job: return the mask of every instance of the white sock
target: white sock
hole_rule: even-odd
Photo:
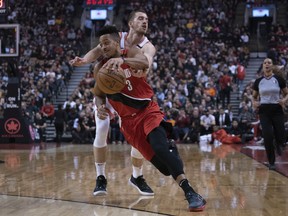
[[[99,175],[103,175],[106,179],[105,170],[106,162],[104,163],[96,163],[95,161],[96,173],[96,177],[101,176]]]
[[[138,178],[139,176],[143,175],[142,172],[142,167],[144,166],[138,167],[132,166],[132,170],[133,170],[132,174],[134,178]]]

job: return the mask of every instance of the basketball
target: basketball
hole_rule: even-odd
[[[112,94],[119,93],[124,87],[126,83],[126,78],[124,72],[124,71],[121,67],[116,70],[101,68],[98,72],[96,78],[97,85],[101,91],[105,93],[106,94]]]

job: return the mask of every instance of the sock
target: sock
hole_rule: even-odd
[[[195,193],[196,193],[192,187],[191,186],[187,179],[182,179],[179,184],[180,188],[181,187],[185,194],[191,191]]]
[[[96,173],[96,177],[97,177],[101,175],[103,175],[106,179],[105,170],[106,163],[96,163],[95,161]]]
[[[132,174],[132,175],[134,178],[138,178],[139,176],[143,175],[142,170],[142,165],[141,167],[137,167],[132,165],[132,171],[133,169]]]

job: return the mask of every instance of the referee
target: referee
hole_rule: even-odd
[[[259,116],[262,129],[262,133],[264,140],[264,144],[269,164],[269,170],[275,170],[275,149],[279,155],[283,154],[282,153],[282,147],[284,147],[285,140],[285,136],[284,115],[283,108],[285,104],[288,99],[288,91],[285,79],[273,73],[273,63],[270,58],[266,58],[263,63],[263,76],[256,79],[253,85],[253,105],[254,109],[258,109]],[[275,138],[275,144],[273,142]]]

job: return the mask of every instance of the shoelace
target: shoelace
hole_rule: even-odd
[[[188,194],[187,192],[186,199],[187,200],[193,197],[197,198],[199,200],[203,200],[203,199],[199,194],[190,192]]]
[[[136,181],[137,184],[142,185],[140,186],[146,189],[148,188],[148,184],[147,186],[145,179],[141,176],[137,178]]]

